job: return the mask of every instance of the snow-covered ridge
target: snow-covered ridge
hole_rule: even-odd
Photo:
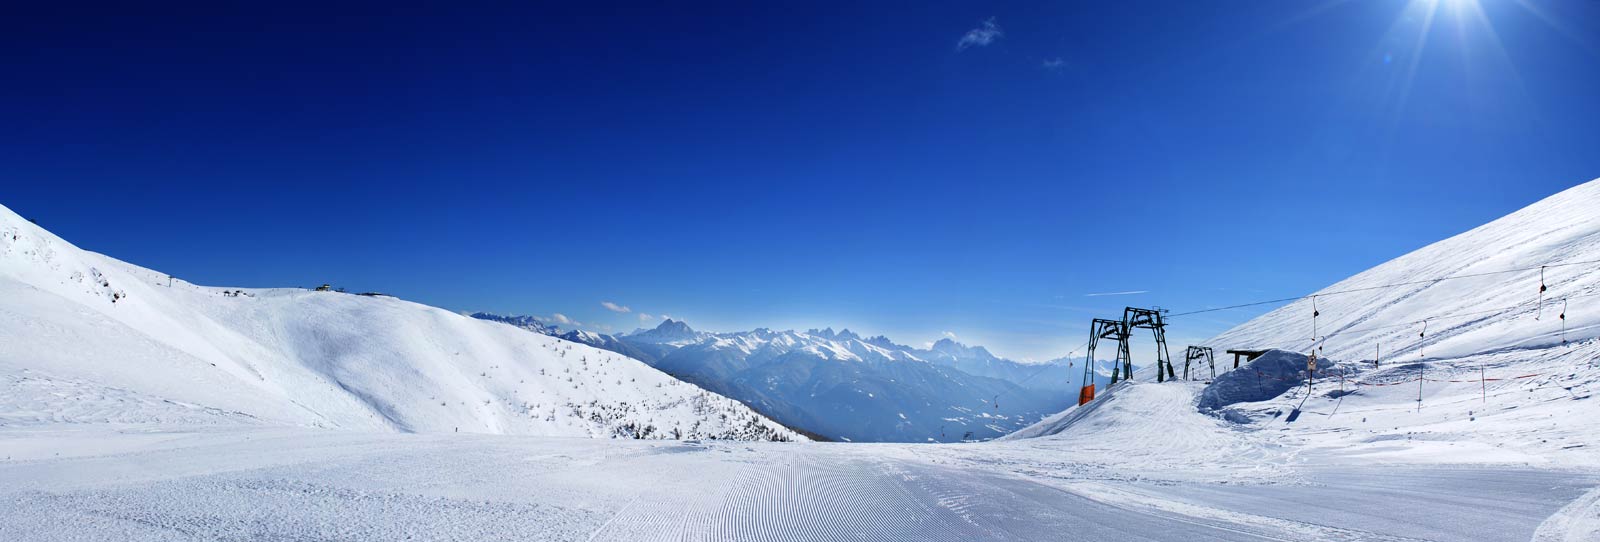
[[[1275,349],[1261,358],[1219,376],[1214,383],[1182,382],[1155,383],[1149,370],[1100,393],[1089,405],[1072,408],[1015,434],[1011,438],[1041,437],[1057,445],[1087,445],[1102,439],[1155,442],[1166,437],[1200,443],[1191,454],[1172,454],[1205,466],[1238,463],[1237,458],[1281,455],[1375,462],[1407,462],[1551,464],[1592,468],[1600,425],[1600,404],[1594,397],[1600,375],[1600,257],[1600,179],[1569,189],[1484,225],[1397,258],[1321,290],[1316,295],[1259,316],[1206,342],[1215,349]],[[1317,354],[1316,371],[1305,371],[1311,353]],[[1541,302],[1540,266],[1545,268]],[[1233,448],[1225,454],[1204,451]]]
[[[1207,344],[1219,348],[1279,348],[1303,352],[1317,346],[1321,355],[1343,360],[1372,359],[1415,361],[1424,358],[1451,358],[1498,350],[1544,348],[1600,336],[1600,179],[1558,193],[1492,222],[1389,261],[1252,320],[1210,339]],[[1407,282],[1416,284],[1346,293],[1333,293]],[[1540,266],[1547,266],[1542,278],[1546,289],[1540,303]],[[1561,315],[1565,306],[1565,334]]]
[[[389,297],[287,289],[220,288],[201,286],[78,248],[0,206],[0,377],[0,424],[190,421],[196,423],[291,425],[380,431],[512,433],[561,436],[789,440],[803,438],[736,402],[682,382],[637,361],[604,350],[536,334]]]

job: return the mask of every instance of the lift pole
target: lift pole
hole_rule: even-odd
[[[1215,379],[1216,375],[1213,348],[1202,346],[1188,346],[1185,355],[1186,359],[1185,363],[1184,380],[1190,379],[1190,369],[1191,363],[1195,362],[1204,361],[1209,365],[1212,379]]]
[[[1111,384],[1115,384],[1119,379],[1119,371],[1123,380],[1131,379],[1132,370],[1131,365],[1131,356],[1128,344],[1128,329],[1122,321],[1098,318],[1092,321],[1091,332],[1085,371],[1085,385],[1093,384],[1093,368],[1095,361],[1095,352],[1100,340],[1105,339],[1117,341],[1117,349],[1116,358],[1113,364],[1111,378]]]
[[[1144,308],[1126,307],[1123,318],[1124,328],[1128,330],[1137,329],[1151,329],[1157,342],[1157,370],[1158,382],[1163,382],[1168,379],[1177,380],[1165,339],[1164,332],[1165,323],[1163,317],[1164,310],[1157,308]]]

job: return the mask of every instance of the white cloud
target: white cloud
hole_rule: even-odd
[[[957,43],[957,52],[973,47],[980,47],[989,45],[1004,35],[995,18],[991,16],[979,26],[966,32]]]
[[[630,308],[610,301],[602,301],[601,305],[608,310],[619,313],[627,313],[632,312]]]
[[[956,340],[957,338],[956,334],[950,331],[942,331],[941,335],[952,340]]]
[[[1041,65],[1045,69],[1054,71],[1065,67],[1066,63],[1063,59],[1058,57],[1044,60]]]
[[[535,319],[547,323],[553,323],[570,326],[577,326],[582,325],[581,323],[566,316],[566,315],[560,313],[556,313],[548,317],[533,316]]]
[[[636,314],[641,322],[648,322],[653,321],[655,317],[647,313],[641,313]]]
[[[671,315],[663,314],[659,317],[663,320],[670,320],[674,318]]]
[[[1085,294],[1085,297],[1118,296],[1127,295],[1136,295],[1150,292],[1147,290],[1134,290],[1132,291],[1106,292]]]

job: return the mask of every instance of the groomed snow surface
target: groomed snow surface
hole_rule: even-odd
[[[680,442],[441,434],[412,435],[266,428],[169,431],[86,427],[3,431],[0,500],[6,504],[0,539],[14,540],[977,540],[1526,540],[1555,514],[1600,481],[1592,474],[1520,466],[1350,466],[1336,462],[1294,465],[1274,459],[1283,470],[1220,480],[1207,473],[1190,479],[1184,457],[1162,463],[1154,453],[1122,464],[1093,451],[1097,468],[1080,470],[1077,450],[1055,443],[954,445]]]
[[[0,404],[0,540],[1477,540],[1600,541],[1600,407],[1591,392],[1600,382],[1600,321],[1583,296],[1600,290],[1600,266],[1547,267],[1547,299],[1569,299],[1564,335],[1550,305],[1537,306],[1526,273],[1481,273],[1600,259],[1600,182],[1587,183],[1473,231],[1417,251],[1332,286],[1319,295],[1314,333],[1310,301],[1292,303],[1210,340],[1213,348],[1279,349],[1210,382],[1154,382],[1149,371],[998,442],[944,445],[759,442],[786,434],[748,411],[629,360],[608,353],[392,299],[295,290],[246,290],[256,297],[224,297],[203,286],[161,286],[164,276],[74,249],[26,224],[0,212],[0,233],[22,235],[0,245]],[[623,417],[527,416],[514,401],[541,391],[567,402],[640,405]],[[695,425],[741,440],[626,440],[640,422],[679,428]],[[590,355],[588,375],[534,386],[539,369],[581,375]],[[1322,359],[1308,375],[1304,355],[1316,349]],[[1428,318],[1428,333],[1407,327]]]

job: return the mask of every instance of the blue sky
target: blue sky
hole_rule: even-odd
[[[66,13],[17,13],[1,22],[0,202],[80,245],[203,284],[259,286],[335,285],[388,292],[449,309],[564,316],[601,330],[625,331],[668,314],[705,329],[847,327],[917,345],[947,334],[1017,358],[1056,358],[1085,339],[1088,319],[1135,305],[1187,310],[1302,294],[1600,175],[1600,2],[1424,2],[790,3],[740,2],[661,6],[593,3],[441,10],[191,6],[160,13],[115,7]],[[1170,334],[1179,349],[1271,307],[1176,321]]]

